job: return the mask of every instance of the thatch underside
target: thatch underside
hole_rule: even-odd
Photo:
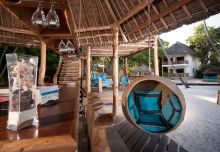
[[[209,17],[220,12],[220,0],[51,0],[54,2],[56,10],[60,18],[61,24],[60,29],[51,29],[33,26],[31,23],[31,17],[37,6],[38,2],[34,0],[21,0],[21,3],[15,4],[6,3],[7,0],[0,0],[1,7],[0,8],[0,42],[12,45],[18,45],[32,47],[39,47],[41,41],[47,42],[47,46],[56,51],[59,43],[61,39],[71,39],[73,42],[76,48],[81,47],[85,48],[88,46],[92,46],[91,56],[105,56],[112,55],[112,30],[113,26],[117,26],[119,29],[119,56],[125,56],[144,49],[149,46],[148,38],[151,34],[150,46],[153,46],[153,35],[160,34],[177,28],[185,24],[189,24]],[[46,15],[50,7],[50,1],[41,2]]]

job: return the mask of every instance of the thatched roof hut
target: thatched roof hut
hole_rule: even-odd
[[[176,43],[172,45],[172,46],[167,49],[166,50],[167,55],[173,56],[174,55],[180,55],[193,54],[193,50],[191,48],[184,44],[179,42],[176,42]]]
[[[151,41],[150,46],[153,46],[153,35],[169,31],[177,28],[185,24],[189,24],[206,18],[220,12],[220,1],[214,0],[183,0],[179,1],[173,0],[94,0],[51,0],[54,4],[57,12],[59,16],[61,25],[58,29],[53,29],[38,27],[31,24],[31,17],[38,5],[38,1],[32,0],[18,0],[15,4],[13,0],[0,0],[0,42],[12,45],[19,45],[31,47],[37,47],[40,45],[40,41],[44,41],[47,45],[55,51],[58,51],[58,45],[61,39],[71,39],[76,48],[83,47],[92,46],[91,56],[112,56],[112,28],[116,26],[119,30],[119,56],[125,56],[147,48],[149,44],[148,41]],[[45,14],[49,11],[51,3],[48,1],[42,1],[42,4]]]
[[[207,74],[217,74],[218,75],[219,74],[220,76],[220,67],[211,67],[213,68],[209,68],[202,73]]]

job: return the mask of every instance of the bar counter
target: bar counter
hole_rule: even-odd
[[[66,151],[64,152],[75,151],[77,148],[78,135],[79,119],[79,86],[77,81],[76,86],[65,86],[61,88],[59,94],[60,98],[57,104],[48,106],[38,106],[39,122],[39,126],[38,128],[31,126],[17,132],[12,131],[6,129],[7,121],[7,116],[0,116],[0,152],[9,152],[25,151],[23,152],[30,151],[32,152],[37,151],[48,151],[58,152]]]

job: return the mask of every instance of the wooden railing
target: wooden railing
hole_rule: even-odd
[[[63,57],[61,55],[59,61],[56,72],[53,77],[53,84],[57,85],[57,79],[61,69],[62,65],[62,61]]]

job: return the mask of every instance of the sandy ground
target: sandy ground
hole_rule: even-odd
[[[186,89],[181,85],[180,88],[185,96],[186,104],[186,113],[185,118],[182,124],[177,130],[173,132],[168,134],[169,137],[173,139],[182,146],[190,152],[220,152],[220,105],[216,105],[217,96],[216,98],[217,90],[220,90],[220,86],[192,86],[188,89]]]
[[[179,86],[183,93],[186,101],[186,112],[184,121],[178,129],[168,134],[169,137],[173,139],[187,150],[190,152],[220,152],[220,105],[216,104],[217,99],[216,94],[217,96],[217,90],[220,90],[220,86],[192,86],[191,85],[189,89],[185,89],[184,86]],[[101,93],[100,96],[106,96],[106,95],[110,96],[110,101],[112,101],[112,90],[105,90],[105,92]],[[100,113],[112,112],[112,106],[110,105],[104,108]],[[123,114],[121,107],[121,102],[119,102],[119,114]],[[122,92],[121,90],[119,96],[121,97]]]

